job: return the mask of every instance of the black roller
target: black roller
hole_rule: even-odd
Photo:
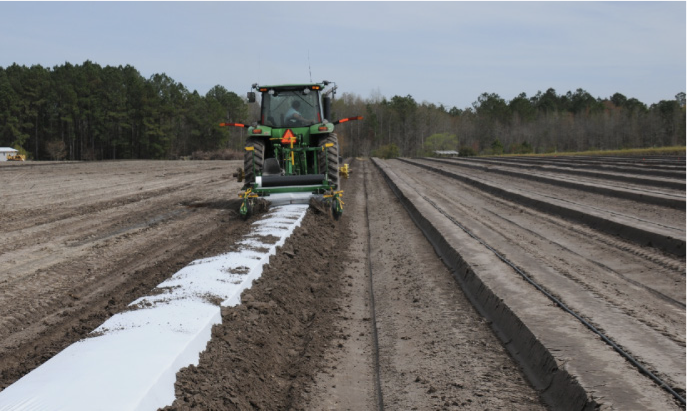
[[[278,176],[262,176],[262,187],[298,186],[311,185],[321,185],[325,179],[326,181],[326,175],[322,174],[314,174],[310,175],[300,175]]]

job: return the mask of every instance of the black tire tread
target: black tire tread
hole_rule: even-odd
[[[326,144],[331,143],[335,145],[326,149],[326,151],[318,151],[318,158],[319,174],[326,174],[328,178],[335,186],[335,188],[339,188],[339,150],[338,137],[334,132],[320,138],[318,146],[322,147]],[[324,167],[326,163],[328,167]]]
[[[260,138],[251,137],[246,140],[245,147],[254,147],[254,151],[245,151],[244,156],[244,162],[245,184],[253,184],[255,180],[253,169],[253,155],[255,159],[255,170],[260,171],[263,169],[265,144]]]

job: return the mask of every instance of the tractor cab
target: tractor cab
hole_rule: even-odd
[[[320,104],[318,91],[311,92],[310,86],[305,88],[293,90],[288,89],[282,90],[271,88],[270,92],[264,93],[261,106],[261,124],[272,127],[279,128],[289,128],[306,127],[322,121],[321,105]]]

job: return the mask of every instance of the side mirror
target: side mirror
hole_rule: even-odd
[[[256,97],[255,92],[248,92],[247,94],[248,102],[250,103],[254,103],[256,101]]]
[[[331,98],[329,97],[323,97],[322,101],[323,101],[324,120],[325,119],[331,121]]]

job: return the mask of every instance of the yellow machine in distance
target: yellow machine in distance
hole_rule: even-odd
[[[25,161],[25,155],[19,154],[13,154],[15,155],[9,154],[7,157],[7,161]]]

